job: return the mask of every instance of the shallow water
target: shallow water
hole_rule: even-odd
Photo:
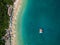
[[[25,10],[23,14],[21,15],[23,15],[20,19],[19,17],[20,20],[18,22],[18,28],[19,26],[18,30],[19,38],[19,42],[23,41],[22,42],[23,44],[22,45],[60,45],[60,1],[58,0],[30,0],[29,2],[28,0],[28,5],[27,5]],[[43,33],[40,34],[39,31],[40,28],[43,28]],[[18,44],[21,45],[20,43]],[[20,14],[19,13],[19,15],[20,15]],[[21,38],[21,39],[20,40],[20,38]]]

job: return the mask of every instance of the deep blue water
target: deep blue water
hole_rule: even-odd
[[[28,0],[28,5],[27,5],[24,13],[21,20],[22,20],[22,24],[21,22],[22,28],[22,37],[24,45],[60,45],[60,0],[30,0],[29,2]],[[39,29],[42,28],[43,28],[43,33],[41,34],[39,33]]]

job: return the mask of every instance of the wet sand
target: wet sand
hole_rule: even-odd
[[[17,45],[17,39],[16,32],[17,34],[16,29],[16,23],[18,12],[21,6],[20,4],[22,3],[22,0],[16,0],[14,3],[13,9],[13,13],[12,24],[12,30],[11,34],[12,34],[11,40],[11,44],[13,45]]]

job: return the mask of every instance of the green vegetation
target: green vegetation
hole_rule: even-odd
[[[0,40],[0,45],[5,45],[5,40]]]
[[[5,28],[6,29],[8,29],[9,25],[9,16],[7,10],[8,12],[7,4],[10,5],[10,4],[13,5],[13,1],[11,0],[0,0],[0,39],[6,34]],[[1,45],[5,45],[5,41],[4,40],[0,40],[0,44]]]
[[[13,5],[13,1],[11,0],[4,0],[5,3]]]

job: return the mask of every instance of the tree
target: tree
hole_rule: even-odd
[[[6,30],[4,29],[8,29],[9,25],[9,18],[10,18],[7,11],[8,11],[8,9],[6,5],[8,4],[11,5],[9,4],[13,5],[13,1],[11,0],[0,0],[0,39],[6,34]],[[5,40],[0,40],[0,45],[5,45]]]

